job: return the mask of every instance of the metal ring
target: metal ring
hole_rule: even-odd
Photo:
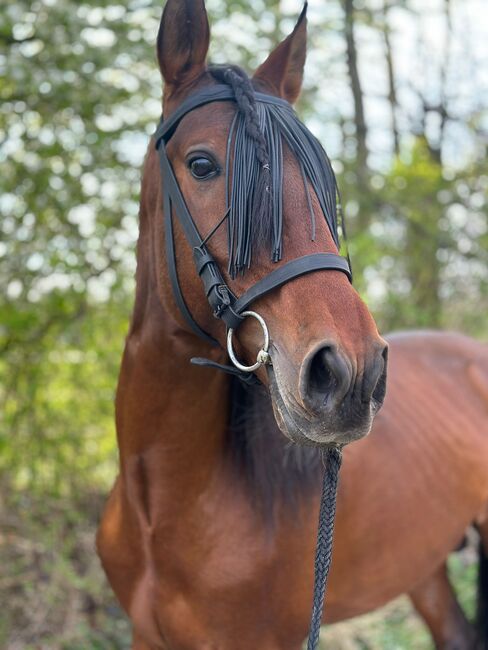
[[[232,341],[234,330],[233,328],[229,328],[227,336],[227,348],[229,356],[233,364],[241,371],[250,373],[258,369],[261,365],[270,363],[271,361],[268,351],[269,343],[269,334],[267,326],[263,318],[257,313],[253,311],[245,311],[240,315],[245,317],[249,316],[254,317],[260,324],[262,328],[264,337],[264,343],[257,355],[256,363],[250,366],[245,366],[238,361],[233,350]]]

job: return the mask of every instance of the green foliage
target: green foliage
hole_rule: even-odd
[[[101,502],[116,472],[117,460],[113,419],[113,402],[117,373],[131,309],[141,158],[161,111],[161,82],[153,50],[161,8],[142,0],[15,0],[1,4],[0,17],[0,408],[1,566],[10,568],[0,579],[1,601],[11,603],[0,618],[1,647],[67,649],[128,647],[128,624],[112,602],[93,550],[93,533]],[[488,335],[488,312],[486,196],[488,173],[484,147],[480,144],[455,167],[445,163],[440,149],[426,130],[403,131],[399,156],[384,156],[381,164],[362,168],[358,165],[357,138],[348,87],[343,38],[343,4],[337,0],[310,9],[312,42],[305,91],[298,110],[329,147],[330,132],[340,134],[333,158],[343,196],[356,284],[373,309],[382,329],[430,326],[459,329],[484,338]],[[291,29],[296,12],[284,13],[281,1],[207,0],[214,33],[210,58],[217,62],[231,61],[252,69],[263,60],[272,45]],[[425,638],[410,630],[411,618],[404,610],[389,617],[374,647],[428,647]],[[371,3],[363,3],[353,19],[363,28],[379,34],[386,28]],[[470,133],[478,133],[482,119],[475,110],[463,120]],[[465,587],[471,607],[473,576],[469,573]]]
[[[0,38],[8,52],[0,58],[3,82],[0,86],[0,136],[2,143],[0,250],[0,403],[3,416],[0,437],[2,480],[7,485],[64,495],[105,479],[114,472],[113,399],[116,373],[130,310],[140,170],[128,163],[127,154],[135,137],[146,139],[145,129],[151,130],[159,109],[160,82],[149,44],[157,25],[156,10],[91,2],[28,2],[19,0],[1,11]],[[141,111],[140,99],[144,97],[149,109]]]
[[[395,159],[387,174],[371,176],[366,186],[358,190],[355,173],[347,171],[343,174],[344,184],[352,190],[347,192],[346,215],[349,207],[352,235],[350,246],[357,285],[371,304],[382,330],[430,327],[457,329],[476,336],[487,337],[486,307],[488,303],[486,267],[487,259],[486,196],[488,167],[484,160],[458,172],[444,168],[430,150],[424,138],[416,138],[400,158]]]
[[[48,500],[26,494],[17,500],[8,517],[3,517],[0,544],[2,555],[2,567],[9,566],[9,572],[0,577],[0,594],[4,603],[9,604],[0,611],[0,648],[21,648],[25,650],[83,650],[95,648],[102,650],[124,650],[130,647],[130,629],[126,617],[116,604],[105,580],[93,546],[94,524],[99,514],[102,500],[99,494],[87,492],[86,487],[83,496],[69,501],[52,498]]]
[[[107,487],[115,471],[113,417],[113,403],[115,380],[129,311],[117,303],[109,302],[94,309],[87,308],[87,314],[72,314],[67,307],[69,295],[50,294],[50,302],[43,301],[41,308],[56,309],[56,318],[41,339],[42,345],[26,342],[15,346],[9,353],[10,366],[1,361],[0,370],[4,378],[3,389],[5,426],[0,432],[2,480],[15,489],[30,489],[40,493],[69,496],[91,485]]]

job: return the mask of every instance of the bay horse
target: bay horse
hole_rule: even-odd
[[[135,306],[120,373],[116,404],[120,471],[100,525],[97,542],[102,563],[116,595],[134,624],[133,648],[297,649],[305,637],[311,604],[314,542],[319,495],[320,446],[344,444],[367,435],[385,394],[386,348],[368,311],[350,284],[344,268],[308,272],[256,299],[255,305],[270,330],[269,364],[260,363],[254,374],[262,385],[247,386],[238,378],[187,363],[190,357],[206,355],[208,364],[226,368],[225,331],[213,316],[193,267],[193,255],[180,221],[174,219],[177,285],[171,269],[166,192],[153,142],[146,159],[142,184]],[[299,256],[310,257],[321,251],[336,257],[338,250],[335,185],[325,158],[318,159],[326,180],[324,188],[310,170],[312,137],[304,134],[298,154],[287,138],[277,159],[274,135],[257,95],[295,101],[300,91],[306,47],[305,10],[291,35],[276,48],[250,80],[237,68],[208,69],[205,62],[210,37],[204,2],[168,0],[158,34],[158,57],[164,80],[164,116],[166,123],[194,96],[224,83],[231,88],[235,101],[215,101],[186,112],[165,144],[176,182],[204,240],[233,295],[241,295]],[[240,360],[253,361],[262,335],[247,318],[237,331],[236,353]],[[355,607],[340,612],[344,576],[354,575],[336,560],[329,599],[331,621],[351,615]],[[242,169],[243,149],[228,147],[236,120],[244,135],[245,153],[254,175],[246,177]],[[229,184],[244,175],[247,182],[244,200],[229,196]],[[280,166],[285,181],[281,194],[265,172]],[[281,209],[268,209],[251,223],[245,220],[271,198]],[[386,596],[380,589],[367,592],[374,606]],[[280,128],[299,129],[285,105],[286,121]],[[221,345],[214,346],[195,335],[195,326]],[[338,518],[342,530],[352,531],[357,522]],[[351,510],[343,489],[338,507]],[[387,598],[400,587],[396,582]],[[264,251],[272,248],[271,261]],[[263,121],[269,126],[264,138]]]

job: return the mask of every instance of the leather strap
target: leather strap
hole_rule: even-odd
[[[257,282],[240,297],[236,301],[233,306],[234,310],[239,313],[246,310],[249,305],[256,300],[293,279],[308,273],[321,270],[336,270],[345,273],[351,282],[351,273],[346,259],[333,253],[317,253],[300,257],[288,262],[265,277],[261,280]]]
[[[171,285],[178,308],[193,331],[202,339],[213,345],[218,345],[218,342],[213,337],[203,330],[193,318],[188,308],[184,299],[178,279],[176,263],[172,218],[171,201],[168,193],[164,192],[164,197],[165,243],[166,255]]]
[[[254,373],[246,373],[233,366],[219,363],[209,359],[198,357],[194,357],[189,360],[194,365],[216,369],[238,377],[243,382],[250,385],[261,385],[260,381]]]
[[[236,328],[244,319],[231,308],[236,298],[228,288],[213,257],[207,249],[188,209],[165,151],[164,143],[160,141],[159,152],[160,168],[163,181],[164,213],[168,212],[167,201],[169,201],[169,210],[173,204],[186,237],[193,249],[194,260],[208,300],[216,317],[224,320],[228,327]],[[185,318],[193,330],[208,342],[218,343],[213,338],[202,330],[192,317],[187,307],[182,308],[184,302],[178,282],[176,268],[176,259],[173,236],[166,238],[166,249],[170,275],[175,296]],[[168,219],[165,215],[166,226],[168,227]],[[172,233],[172,223],[170,225]]]
[[[314,271],[341,271],[346,274],[351,282],[351,274],[347,260],[334,253],[314,253],[311,255],[305,255],[285,264],[257,282],[240,297],[234,304],[234,309],[239,313],[245,311],[250,304],[263,296],[293,279]]]
[[[235,96],[233,91],[230,86],[223,84],[216,84],[200,91],[189,97],[167,118],[160,121],[155,134],[156,149],[161,139],[167,142],[174,132],[179,122],[187,113],[200,106],[217,101],[235,101]],[[257,101],[286,107],[290,109],[291,105],[284,99],[256,91],[254,94]]]

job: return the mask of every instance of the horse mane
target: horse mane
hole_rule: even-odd
[[[276,504],[283,504],[292,508],[297,507],[302,499],[319,486],[322,469],[322,458],[317,448],[298,445],[287,440],[278,427],[274,417],[270,398],[264,386],[260,385],[247,385],[236,377],[231,377],[230,406],[227,442],[229,456],[247,485],[255,509],[263,515],[267,521],[272,521]]]
[[[271,258],[275,263],[282,258],[283,212],[283,145],[286,144],[297,160],[303,181],[310,217],[310,237],[315,240],[315,218],[309,186],[313,189],[334,241],[340,249],[339,227],[345,237],[343,220],[338,218],[339,194],[335,177],[330,161],[320,143],[298,118],[291,105],[284,102],[275,104],[259,101],[251,81],[245,72],[237,66],[210,66],[209,72],[216,81],[227,84],[234,90],[238,110],[229,130],[226,157],[226,208],[228,212],[228,250],[229,254],[228,271],[233,279],[251,266],[254,251],[266,245],[271,247]],[[230,159],[233,159],[232,180],[230,176]]]

